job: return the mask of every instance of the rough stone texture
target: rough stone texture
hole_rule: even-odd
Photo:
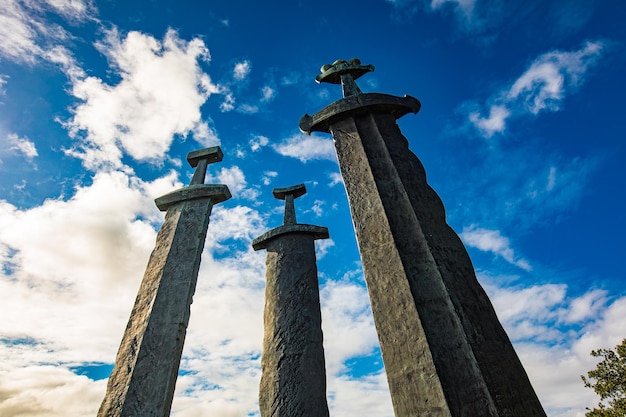
[[[371,113],[331,124],[341,170],[348,196],[366,280],[395,412],[396,416],[498,416],[472,351],[465,337],[463,329],[405,190]]]
[[[459,237],[446,223],[444,206],[435,191],[427,184],[425,171],[420,161],[408,148],[408,141],[402,134],[393,117],[382,114],[375,114],[374,119],[406,191],[426,239],[430,251],[436,263],[464,329],[468,341],[471,346],[500,417],[519,417],[546,416],[544,411],[532,387],[525,371],[484,290],[478,282],[470,259]]]
[[[319,230],[313,235],[306,231],[296,232],[292,231],[282,234],[269,236],[267,241],[258,242],[254,249],[267,248],[267,262],[264,320],[264,334],[262,360],[262,376],[260,384],[259,404],[262,417],[324,417],[329,415],[326,397],[326,382],[318,283],[314,242],[315,236],[321,236]]]
[[[470,259],[458,236],[446,223],[443,205],[436,193],[428,186],[423,166],[411,151],[395,120],[410,111],[418,112],[420,105],[413,97],[396,98],[395,102],[384,95],[371,93],[345,97],[312,116],[305,115],[299,124],[303,132],[328,131],[333,134],[339,162],[349,200],[360,252],[396,416],[488,416],[511,417],[546,416],[528,378],[486,294],[476,279]]]
[[[211,198],[203,198],[181,202],[169,207],[163,224],[158,234],[155,248],[152,253],[118,352],[114,369],[109,379],[106,395],[98,413],[98,417],[164,417],[169,415],[188,322],[193,294],[195,290],[201,255],[205,240],[212,206]]]

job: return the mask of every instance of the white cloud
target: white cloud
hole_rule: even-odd
[[[311,160],[323,160],[336,161],[336,157],[334,145],[331,139],[322,138],[317,136],[310,136],[302,134],[297,134],[284,140],[280,143],[273,146],[274,150],[281,155],[296,158],[305,163]]]
[[[92,168],[102,165],[120,166],[122,151],[139,160],[155,160],[164,156],[176,134],[186,136],[192,132],[201,144],[214,146],[218,141],[215,132],[202,117],[200,108],[210,95],[220,92],[220,87],[212,83],[208,75],[202,72],[198,64],[199,60],[209,60],[209,53],[202,41],[197,38],[188,42],[181,40],[173,30],[168,30],[162,42],[140,32],[131,32],[122,40],[116,30],[108,31],[106,42],[99,44],[100,50],[107,55],[113,68],[120,74],[122,80],[116,85],[109,85],[94,76],[74,81],[72,94],[83,102],[73,109],[74,116],[64,124],[78,144],[66,153],[81,159],[87,167]]]
[[[456,12],[462,15],[466,19],[471,19],[472,17],[476,1],[477,0],[431,0],[430,7],[434,10],[440,9],[444,6],[449,4],[453,6]]]
[[[113,360],[155,237],[154,225],[162,218],[151,199],[181,185],[174,172],[149,184],[120,172],[97,174],[90,187],[80,187],[69,200],[50,200],[38,207],[23,211],[7,203],[0,204],[0,285],[1,294],[11,294],[0,305],[0,315],[4,316],[1,338],[33,340],[33,344],[0,344],[0,399],[0,414],[17,415],[30,409],[35,417],[49,417],[94,415],[103,397],[105,381],[93,381],[68,371],[69,366]],[[256,412],[262,336],[264,253],[251,251],[250,240],[268,229],[261,214],[250,207],[217,205],[212,213],[181,366],[186,373],[178,379],[172,416],[217,415],[245,415]],[[615,345],[614,339],[626,333],[622,318],[626,312],[626,302],[622,298],[608,304],[602,291],[592,291],[579,297],[568,297],[565,285],[552,284],[527,288],[500,288],[492,284],[487,287],[499,315],[512,338],[534,384],[551,416],[564,417],[593,403],[593,394],[583,387],[577,376],[593,368],[593,360],[588,354],[592,348]],[[350,377],[350,359],[372,355],[378,345],[365,286],[353,274],[338,280],[326,279],[321,288],[321,297],[330,407],[333,415],[393,416],[385,375],[377,372],[364,376]],[[242,184],[245,179],[232,167],[217,176]],[[329,239],[317,242],[318,257],[333,247]],[[567,344],[572,323],[578,327],[571,346]],[[576,393],[575,401],[563,392]]]
[[[249,74],[251,71],[251,66],[250,61],[246,60],[243,61],[235,64],[233,71],[233,76],[235,80],[240,81],[244,80]]]
[[[220,105],[220,110],[223,112],[228,112],[233,110],[234,109],[235,99],[232,93],[228,93],[224,95],[224,99],[222,103]]]
[[[77,290],[86,286],[107,281],[111,283],[124,281],[129,273],[144,266],[147,246],[154,237],[153,223],[160,221],[161,217],[152,200],[158,196],[152,193],[171,190],[177,183],[174,173],[150,183],[145,183],[120,172],[96,174],[90,187],[79,187],[71,200],[48,200],[41,206],[22,211],[7,203],[2,203],[0,209],[3,213],[0,240],[7,247],[12,248],[17,252],[8,261],[19,266],[13,269],[12,277],[18,279],[10,285],[18,286],[28,283],[29,288],[46,287],[54,283],[61,285],[57,290],[61,291],[66,283]],[[116,265],[110,265],[110,259],[117,259]],[[138,256],[137,250],[141,251],[142,256]]]
[[[358,378],[354,378],[344,375],[339,375],[328,382],[329,406],[334,417],[351,417],[357,415],[363,417],[393,417],[394,414],[388,387],[386,375],[383,371],[379,373]]]
[[[595,367],[596,359],[590,356],[591,350],[603,347],[612,347],[619,343],[626,332],[626,324],[623,319],[626,312],[626,297],[618,298],[610,302],[603,290],[593,290],[576,297],[568,296],[567,286],[563,284],[548,284],[526,287],[504,288],[497,284],[498,278],[490,278],[483,275],[478,277],[485,286],[499,317],[512,340],[523,364],[548,415],[556,417],[584,417],[584,408],[594,406],[598,400],[595,394],[583,385],[579,377]]]
[[[251,242],[252,239],[266,231],[265,221],[257,210],[246,206],[240,205],[226,209],[219,205],[214,208],[211,218],[212,229],[210,233],[213,241],[218,242],[230,239],[241,240]]]
[[[261,135],[256,135],[249,141],[250,147],[253,152],[259,151],[261,148],[267,146],[270,140],[266,137]]]
[[[340,173],[338,172],[333,172],[329,174],[330,183],[328,185],[329,187],[333,187],[338,184],[343,184],[343,179]]]
[[[271,101],[275,98],[276,94],[275,90],[269,86],[264,86],[261,90],[261,101],[263,102],[267,102]]]
[[[563,336],[554,325],[554,321],[558,318],[560,310],[565,307],[567,286],[563,284],[548,284],[525,287],[508,287],[498,286],[493,278],[487,282],[486,287],[500,320],[506,328],[512,340],[525,340],[535,338],[544,341],[551,341],[558,340]],[[481,281],[485,281],[485,277],[480,277]]]
[[[95,362],[112,361],[149,254],[153,247],[156,234],[153,225],[162,219],[152,200],[159,194],[178,185],[176,174],[172,173],[149,184],[120,172],[96,174],[90,187],[78,187],[70,200],[51,199],[38,206],[23,210],[0,201],[0,292],[12,295],[0,304],[0,314],[6,319],[0,332],[0,415],[67,416],[94,415],[104,395],[104,381],[97,382],[70,372],[69,367]]]
[[[258,113],[259,109],[259,107],[255,105],[245,104],[243,104],[237,107],[237,111],[244,114],[253,114]]]
[[[51,11],[73,22],[81,22],[92,18],[96,11],[90,1],[72,0],[47,0],[43,2],[24,2],[16,0],[5,0],[0,3],[0,56],[4,57],[19,63],[34,64],[41,59],[55,62],[50,51],[61,47],[61,44],[71,38],[70,34],[63,28],[46,17],[46,13]]]
[[[36,26],[29,23],[31,19],[20,3],[16,0],[8,0],[0,3],[0,55],[18,62],[30,63],[31,64],[35,62],[37,57],[41,54],[42,50],[37,44],[37,40],[38,34],[36,30]]]
[[[59,14],[67,19],[80,21],[88,19],[95,9],[91,1],[73,0],[45,0],[45,2],[55,10]]]
[[[366,288],[361,284],[353,283],[345,279],[337,281],[328,281],[320,290],[320,298],[322,306],[322,322],[326,360],[327,374],[333,376],[346,372],[346,367],[345,363],[349,358],[370,355],[378,345],[378,341],[374,325],[368,296]]]
[[[233,198],[242,198],[250,200],[256,200],[259,194],[259,191],[253,188],[248,188],[244,173],[237,165],[229,168],[222,167],[216,175],[208,173],[206,177],[206,183],[218,183],[225,184],[228,186]]]
[[[605,309],[608,302],[607,291],[596,289],[588,292],[582,296],[572,300],[568,308],[562,311],[560,315],[560,320],[566,323],[577,323],[592,319],[599,316],[601,311]]]
[[[58,64],[69,79],[73,81],[77,81],[81,78],[86,77],[84,71],[79,67],[70,51],[66,47],[58,45],[50,48],[43,52],[42,56],[52,63]]]
[[[322,259],[335,244],[333,240],[330,238],[326,238],[328,239],[321,239],[315,240],[316,259],[318,260]]]
[[[193,138],[199,143],[205,147],[217,146],[220,142],[216,129],[212,125],[212,120],[208,118],[208,121],[205,121],[196,123],[192,129]]]
[[[7,135],[7,139],[10,151],[19,152],[28,159],[31,159],[39,155],[38,154],[35,144],[27,138],[20,138],[16,133],[12,133]]]
[[[315,213],[316,217],[321,217],[324,212],[323,207],[325,204],[325,202],[321,200],[315,200],[313,206],[311,207],[311,211],[313,211]]]
[[[482,251],[491,252],[501,257],[510,263],[517,266],[527,271],[533,270],[528,261],[515,255],[515,251],[511,248],[509,239],[501,235],[500,230],[491,230],[477,227],[475,224],[468,227],[464,227],[463,232],[459,235],[467,245],[478,249]]]
[[[490,99],[489,116],[483,118],[479,112],[471,112],[468,117],[470,122],[486,137],[490,137],[497,133],[505,132],[507,119],[528,114],[536,115],[543,111],[559,111],[566,95],[574,90],[584,82],[584,78],[589,69],[596,63],[606,48],[605,44],[601,41],[589,42],[585,43],[581,49],[573,51],[554,51],[546,53],[538,57],[521,76],[508,87],[495,95]]]
[[[507,94],[507,98],[522,100],[529,112],[536,114],[543,110],[558,110],[566,92],[566,88],[573,88],[584,82],[583,77],[591,65],[595,64],[605,48],[602,42],[586,42],[582,49],[573,52],[557,51],[546,53],[535,60],[524,74],[514,82]]]
[[[486,137],[490,137],[497,133],[501,133],[505,130],[506,124],[506,120],[512,113],[505,107],[501,105],[495,105],[490,108],[490,112],[488,117],[484,118],[477,112],[471,112],[469,115],[469,119],[481,132]]]
[[[275,178],[278,176],[278,172],[274,171],[265,171],[262,176],[261,179],[262,183],[266,186],[270,184],[273,180]]]
[[[302,77],[301,74],[295,72],[291,72],[281,78],[280,83],[280,85],[287,86],[296,85]]]
[[[162,219],[151,199],[180,186],[174,173],[148,184],[121,172],[97,173],[91,186],[78,188],[70,200],[49,200],[44,205],[23,211],[5,202],[0,203],[0,290],[11,297],[0,305],[0,314],[12,323],[3,324],[0,334],[0,414],[49,417],[94,415],[104,395],[105,380],[95,382],[71,372],[68,367],[97,362],[112,362],[156,234],[153,225]],[[217,261],[205,252],[196,293],[183,366],[192,372],[179,380],[173,414],[183,416],[190,412],[208,409],[221,416],[229,409],[245,415],[255,410],[260,366],[257,359],[262,335],[263,281],[263,257],[249,248],[252,236],[265,230],[261,215],[250,208],[239,206],[224,211],[219,205],[213,212],[206,249],[227,248],[229,259]],[[231,244],[222,247],[220,241],[241,239],[248,250],[238,254]],[[207,380],[220,386],[220,391],[206,389]]]
[[[6,84],[9,77],[6,75],[0,74],[0,95],[4,95],[5,94],[5,90],[3,88],[4,85]]]
[[[94,382],[85,376],[79,376],[64,368],[50,365],[37,365],[20,368],[0,369],[0,412],[1,416],[77,416],[93,415],[97,410],[93,407],[101,401],[105,381]]]

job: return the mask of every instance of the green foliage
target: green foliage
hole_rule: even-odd
[[[601,349],[592,351],[591,356],[603,358],[595,369],[588,372],[587,377],[581,376],[585,386],[591,388],[601,397],[601,401],[598,405],[598,407],[588,411],[585,417],[626,417],[626,338],[614,350],[608,349]]]

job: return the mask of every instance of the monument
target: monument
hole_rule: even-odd
[[[264,336],[261,362],[262,370],[259,398],[261,417],[327,417],[329,413],[326,398],[326,381],[318,281],[314,240],[329,238],[328,229],[324,227],[297,223],[293,199],[307,193],[303,183],[292,187],[274,189],[273,194],[276,198],[285,200],[284,224],[269,231],[253,240],[252,245],[255,250],[267,249],[267,262],[264,319]]]
[[[207,232],[212,206],[231,198],[227,185],[208,185],[204,183],[208,163],[222,161],[223,154],[219,147],[211,147],[188,153],[187,159],[191,166],[196,168],[190,185],[155,199],[156,206],[162,211],[167,211],[164,222],[157,236],[155,248],[151,255],[117,355],[114,368],[108,382],[106,394],[98,413],[98,417],[169,417],[192,301],[196,285],[201,256]]]
[[[443,204],[433,189],[427,184],[424,167],[408,147],[408,143],[395,121],[408,113],[417,113],[422,104],[411,96],[398,97],[375,93],[362,93],[354,80],[375,69],[371,65],[363,66],[357,58],[348,62],[340,60],[324,66],[316,81],[342,85],[344,97],[311,116],[305,114],[300,121],[300,129],[307,134],[316,131],[332,134],[348,198],[395,414],[399,417],[416,416],[487,417],[545,417],[545,413],[531,385],[526,373],[485,292],[478,282],[468,254],[459,238],[446,222]]]

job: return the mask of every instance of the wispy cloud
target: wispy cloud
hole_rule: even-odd
[[[259,107],[255,105],[244,103],[243,105],[237,106],[236,111],[240,113],[247,114],[254,114],[259,112]]]
[[[274,171],[265,171],[262,176],[261,178],[261,182],[266,186],[270,184],[271,184],[272,180],[278,176],[278,172]]]
[[[335,242],[330,238],[326,239],[319,239],[315,241],[316,257],[317,261],[321,259],[328,253],[329,249],[335,246]]]
[[[0,56],[4,57],[19,63],[34,64],[41,60],[55,62],[53,58],[58,57],[59,48],[72,37],[66,30],[49,18],[48,13],[54,13],[69,21],[79,23],[91,19],[96,14],[96,10],[91,1],[71,0],[50,0],[38,2],[24,2],[17,0],[7,0],[0,3]],[[49,53],[54,49],[58,49],[56,54]],[[69,54],[65,59],[71,59]]]
[[[478,111],[469,112],[468,119],[484,137],[491,137],[497,133],[503,133],[507,127],[507,121],[511,118],[516,118],[527,114],[536,115],[544,111],[557,111],[561,109],[564,98],[578,87],[584,83],[586,74],[602,55],[607,46],[601,41],[585,42],[581,49],[573,51],[553,51],[542,55],[535,59],[524,73],[508,87],[497,93],[487,100],[488,104],[488,115],[484,116]]]
[[[235,64],[233,71],[233,78],[238,81],[241,81],[247,78],[247,77],[251,71],[251,65],[250,61],[246,60],[243,61]]]
[[[31,18],[18,0],[9,0],[0,4],[0,14],[2,21],[0,28],[0,54],[4,57],[19,62],[33,64],[42,53],[42,50],[37,43],[38,33],[35,25],[30,24]]]
[[[276,95],[276,90],[272,88],[269,86],[264,86],[261,90],[261,101],[266,102],[268,102],[274,99]]]
[[[593,14],[595,5],[585,1],[574,0],[567,2],[548,2],[532,3],[516,0],[385,0],[393,6],[393,17],[400,22],[410,21],[415,14],[422,13],[434,13],[445,19],[450,18],[455,24],[452,36],[462,40],[482,46],[492,44],[502,31],[515,31],[516,36],[526,36],[533,37],[541,31],[532,31],[532,25],[541,26],[543,37],[546,33],[557,38],[578,30],[586,23]]]
[[[0,74],[0,95],[4,95],[5,93],[5,89],[4,91],[3,86],[7,83],[8,77],[8,76]]]
[[[333,172],[329,174],[330,183],[329,181],[329,187],[333,187],[338,184],[343,184],[343,179],[340,173],[338,172]]]
[[[5,151],[7,151],[21,154],[28,159],[31,159],[39,155],[38,154],[35,144],[32,141],[25,137],[19,137],[16,133],[12,133],[7,135],[7,139],[8,147]],[[0,151],[2,151],[1,147]]]
[[[193,135],[194,139],[206,146],[220,143],[209,121],[202,118],[200,108],[210,95],[222,91],[200,68],[198,61],[209,59],[209,53],[202,40],[197,38],[188,42],[180,39],[175,31],[169,30],[162,41],[138,32],[130,32],[122,39],[116,30],[110,30],[105,41],[99,45],[100,50],[107,55],[113,68],[122,78],[117,85],[109,85],[95,76],[74,80],[72,94],[82,101],[73,111],[73,116],[64,123],[77,145],[65,152],[82,160],[89,169],[108,164],[119,168],[123,151],[138,160],[154,160],[162,157],[169,147],[175,135]]]
[[[444,15],[451,14],[456,20],[459,29],[463,32],[474,32],[483,28],[486,23],[486,18],[475,11],[480,0],[385,0],[393,5],[395,11],[394,16],[401,21],[409,19],[415,14],[421,11],[430,12],[436,12]]]
[[[251,151],[256,152],[258,151],[269,144],[269,138],[266,137],[261,135],[255,135],[249,142]]]
[[[462,15],[465,19],[470,20],[472,17],[476,1],[477,0],[431,0],[430,5],[430,9],[435,10],[442,9],[443,7],[450,6],[454,8],[455,12]]]
[[[220,105],[220,110],[223,112],[227,112],[232,111],[235,107],[235,103],[236,99],[232,93],[228,92],[228,93],[224,94],[224,98],[222,103]]]
[[[525,259],[521,258],[515,254],[515,252],[511,246],[509,239],[501,235],[500,230],[491,230],[478,227],[475,224],[464,228],[460,236],[465,243],[470,246],[478,249],[482,251],[492,252],[496,255],[501,257],[510,263],[526,271],[532,270],[530,263]]]
[[[86,20],[90,18],[95,9],[93,1],[89,0],[45,0],[46,3],[60,15],[69,20],[80,21]]]
[[[280,143],[272,146],[276,152],[284,156],[296,158],[305,163],[311,160],[323,160],[336,161],[335,149],[332,140],[313,135],[296,134],[284,140]]]
[[[315,217],[320,217],[323,215],[325,202],[321,200],[315,200],[313,205],[310,210],[317,216]]]
[[[567,158],[547,148],[545,144],[534,141],[529,142],[504,150],[496,147],[476,156],[480,162],[471,164],[471,169],[463,165],[463,177],[459,181],[447,183],[446,194],[453,195],[464,204],[449,208],[449,214],[454,220],[461,219],[467,224],[475,224],[487,229],[502,230],[523,230],[543,224],[548,220],[557,221],[576,207],[585,194],[587,186],[602,159],[599,155],[591,155],[584,158],[579,157]],[[517,161],[514,165],[510,161]]]

